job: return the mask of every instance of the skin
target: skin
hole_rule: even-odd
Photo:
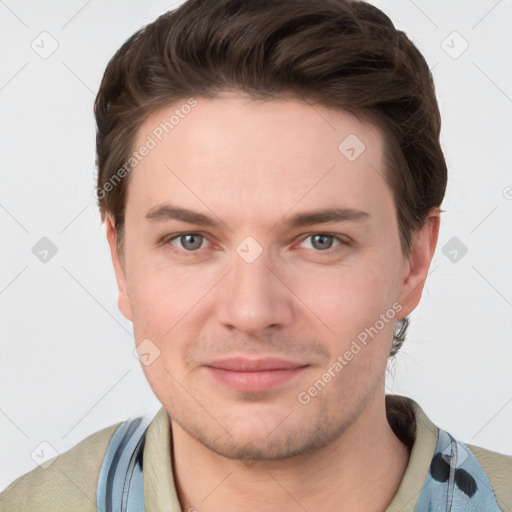
[[[113,218],[106,216],[106,228],[119,290],[119,309],[133,323],[136,345],[149,338],[161,353],[143,370],[151,386],[171,418],[173,470],[182,510],[213,511],[258,510],[383,511],[396,493],[410,455],[388,425],[385,409],[385,372],[395,324],[389,322],[305,405],[298,401],[298,394],[309,389],[350,346],[352,341],[397,302],[401,308],[396,317],[397,321],[416,309],[438,238],[440,216],[438,207],[432,210],[422,229],[414,234],[410,256],[402,254],[393,195],[383,178],[382,136],[376,127],[361,122],[345,112],[290,99],[260,102],[230,92],[215,99],[197,98],[198,104],[132,171],[127,195],[124,240],[124,260],[119,256]],[[216,380],[204,365],[220,357],[277,357],[309,365],[290,380],[264,392],[239,391]],[[287,219],[296,213],[325,207],[342,207],[362,210],[370,214],[365,220],[324,223],[292,228],[284,226]],[[162,221],[146,219],[147,211],[166,202],[204,213],[220,223],[215,227],[200,226],[173,219]],[[349,161],[337,148],[349,134],[356,134],[367,148],[355,161]],[[140,147],[154,128],[177,108],[178,103],[150,117],[140,129],[135,146]],[[235,250],[250,235],[263,250],[257,259],[249,264]],[[319,240],[314,235],[327,233],[337,238]],[[193,233],[204,237],[188,239],[175,236]]]

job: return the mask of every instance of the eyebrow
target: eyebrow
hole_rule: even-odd
[[[324,208],[315,210],[300,212],[278,222],[288,228],[295,228],[310,225],[325,223],[369,220],[371,216],[368,212],[352,208]],[[176,220],[196,225],[212,227],[218,227],[221,223],[202,213],[185,208],[176,206],[169,204],[162,204],[149,209],[145,216],[147,220],[158,222],[164,222],[170,220]]]

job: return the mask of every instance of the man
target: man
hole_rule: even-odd
[[[154,418],[136,418],[93,434],[50,464],[18,478],[0,495],[1,510],[294,511],[503,511],[512,509],[512,457],[465,444],[433,424],[413,399],[384,393],[386,363],[404,343],[409,314],[417,307],[437,242],[447,171],[439,141],[440,119],[430,72],[422,55],[382,12],[366,3],[347,0],[218,0],[190,0],[133,35],[110,61],[96,99],[98,184],[97,193],[118,283],[120,311],[133,323],[136,344],[147,379],[163,407]]]

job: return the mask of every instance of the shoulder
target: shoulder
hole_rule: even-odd
[[[96,512],[96,490],[100,469],[111,438],[121,423],[100,430],[89,436],[67,451],[47,461],[44,467],[38,467],[14,480],[0,495],[0,511],[5,512],[21,512],[37,510],[43,510],[47,512],[74,511],[89,512]]]
[[[502,510],[512,510],[512,455],[507,455],[469,444],[466,445],[474,456],[488,477],[499,505]]]

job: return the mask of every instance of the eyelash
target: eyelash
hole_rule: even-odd
[[[321,235],[331,237],[340,243],[336,246],[332,247],[323,251],[312,249],[316,254],[323,255],[331,255],[343,247],[351,245],[351,241],[346,237],[342,237],[338,235],[324,232],[316,232],[307,235],[300,240],[300,244],[309,238],[317,235]],[[207,238],[204,234],[197,232],[182,232],[165,237],[162,241],[162,244],[170,246],[172,251],[189,256],[193,256],[201,250],[199,249],[189,251],[185,250],[181,250],[172,245],[170,242],[183,236],[192,235],[201,236],[203,240],[207,240]]]

